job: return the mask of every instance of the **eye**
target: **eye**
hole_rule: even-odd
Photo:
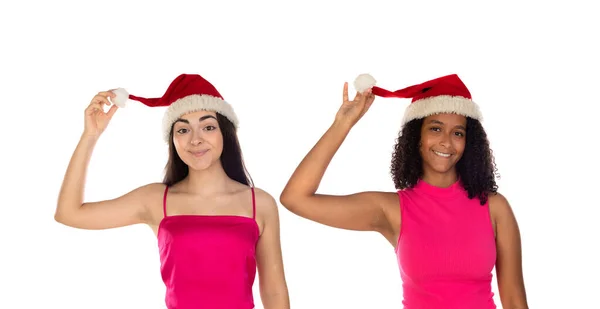
[[[183,134],[187,132],[187,129],[186,128],[182,128],[176,131],[178,132],[176,133]]]
[[[464,137],[465,134],[464,133],[459,131],[460,132],[455,132],[455,135],[460,137]]]
[[[206,129],[204,130],[211,131],[216,129],[216,127],[212,125],[209,125],[204,128]]]
[[[436,132],[440,132],[441,130],[441,128],[437,127],[431,127],[430,130]]]

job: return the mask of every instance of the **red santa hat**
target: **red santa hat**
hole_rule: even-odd
[[[170,133],[173,123],[180,117],[185,114],[202,110],[213,111],[218,113],[230,120],[237,129],[239,123],[238,119],[231,105],[226,101],[212,84],[198,74],[181,74],[171,83],[162,97],[158,98],[145,98],[132,95],[127,93],[126,89],[120,88],[113,91],[117,96],[112,100],[114,104],[120,107],[125,107],[125,102],[129,99],[138,101],[150,107],[168,107],[163,118],[163,139],[167,142],[169,141]]]
[[[375,86],[376,82],[374,78],[368,74],[361,74],[356,79],[354,83],[355,88],[358,92],[362,92],[368,89],[372,89],[372,93],[377,96],[389,98],[413,98],[411,103],[406,109],[402,122],[402,126],[411,120],[423,118],[431,115],[443,113],[455,113],[481,121],[483,118],[478,105],[472,100],[470,92],[465,85],[456,74],[444,76],[402,89],[394,91],[389,91],[379,87]]]

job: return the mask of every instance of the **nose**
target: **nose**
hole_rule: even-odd
[[[443,134],[440,140],[440,145],[446,148],[450,148],[451,146],[451,139],[450,134]]]
[[[193,131],[192,137],[190,141],[191,144],[194,145],[198,145],[202,143],[203,143],[204,139],[203,141],[202,133],[197,131]]]

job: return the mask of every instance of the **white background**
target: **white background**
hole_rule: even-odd
[[[377,1],[220,1],[185,3],[115,1],[79,2],[53,1],[3,2],[0,6],[2,117],[2,199],[0,233],[0,308],[164,308],[164,287],[160,277],[156,240],[148,226],[137,226],[101,231],[78,230],[55,223],[53,216],[62,177],[83,127],[83,110],[96,92],[122,86],[135,95],[150,97],[162,95],[171,81],[180,73],[199,73],[211,81],[234,107],[242,121],[239,133],[247,165],[256,184],[277,198],[295,167],[329,126],[341,102],[343,83],[366,71],[376,77],[380,86],[393,90],[450,73],[458,73],[481,106],[501,176],[500,191],[510,200],[522,229],[524,272],[530,308],[598,308],[599,271],[597,178],[599,53],[597,11],[579,1],[563,1],[561,5],[526,1],[479,2]],[[292,308],[401,308],[401,283],[392,247],[377,234],[333,229],[298,218],[281,207],[282,244]],[[86,201],[114,198],[138,186],[161,180],[167,152],[159,131],[164,109],[152,109],[131,101],[127,108],[119,110],[96,148],[89,170]],[[369,190],[395,190],[389,174],[391,152],[407,100],[377,99],[370,111],[353,130],[329,168],[319,192],[337,194]],[[255,283],[257,308],[262,308]]]

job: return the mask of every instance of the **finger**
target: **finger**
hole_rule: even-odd
[[[110,106],[111,104],[109,100],[105,97],[101,95],[97,95],[92,99],[92,103],[101,103],[105,105]]]
[[[366,100],[365,109],[367,109],[368,110],[373,103],[375,98],[375,97],[372,93],[370,94],[369,94]]]
[[[372,104],[373,104],[374,100],[373,98],[368,98],[366,101],[365,105],[365,109],[368,110]]]
[[[112,105],[107,113],[108,118],[111,119],[113,115],[114,115],[118,108],[116,105]]]
[[[89,114],[96,112],[104,112],[103,105],[101,102],[92,102],[88,107],[86,110]]]
[[[373,103],[374,99],[375,99],[375,95],[371,93],[370,92],[367,96],[367,102],[372,103]]]
[[[92,101],[88,106],[88,109],[97,108],[102,108],[102,107],[104,103],[101,101],[94,101],[96,100]]]
[[[362,95],[361,93],[357,91],[354,97],[353,101],[358,102],[360,99]]]
[[[362,106],[365,102],[365,100],[366,96],[363,94],[359,92],[357,92],[357,93],[354,100],[356,103]]]
[[[346,82],[344,83],[343,94],[343,102],[348,102],[348,82]]]
[[[114,92],[112,90],[108,90],[110,91],[106,91],[100,92],[96,95],[99,95],[105,97],[109,97],[114,98],[116,96]]]

